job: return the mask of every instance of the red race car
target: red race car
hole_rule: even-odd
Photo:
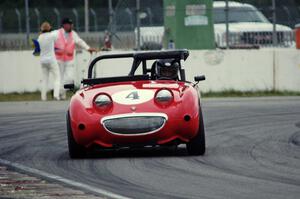
[[[176,145],[186,143],[188,153],[191,155],[203,155],[205,152],[205,134],[200,100],[200,96],[197,84],[200,80],[205,80],[205,76],[195,76],[195,83],[188,82],[185,78],[185,72],[181,64],[188,57],[189,53],[187,50],[175,50],[173,51],[161,51],[141,52],[122,54],[101,55],[93,60],[90,65],[88,71],[88,78],[82,80],[82,88],[76,92],[71,99],[69,109],[67,113],[67,127],[69,154],[71,158],[83,158],[88,150],[94,148],[115,149],[124,147]],[[94,68],[96,62],[105,59],[115,59],[117,58],[133,58],[133,62],[129,74],[125,76],[112,77],[106,78],[93,78]],[[142,67],[142,75],[136,75],[135,73],[139,67]],[[74,89],[74,84],[66,84],[65,89]],[[147,61],[153,61],[152,67],[147,67]]]

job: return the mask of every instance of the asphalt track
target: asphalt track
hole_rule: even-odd
[[[241,198],[289,198],[298,199],[300,195],[300,97],[274,97],[272,98],[230,99],[205,99],[202,104],[206,128],[207,152],[205,156],[188,156],[184,148],[180,147],[176,150],[165,149],[145,150],[128,150],[91,156],[90,158],[82,160],[70,160],[67,153],[65,115],[68,102],[26,102],[0,103],[0,158],[14,162],[91,186],[96,187],[124,196],[135,198]]]

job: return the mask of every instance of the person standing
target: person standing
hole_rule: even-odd
[[[110,51],[112,49],[111,34],[106,30],[105,29],[104,40],[104,46],[102,50],[106,51]]]
[[[75,69],[74,62],[75,56],[74,58],[75,50],[75,45],[77,45],[83,49],[84,49],[91,53],[96,51],[96,49],[92,48],[89,47],[78,35],[73,29],[73,24],[72,20],[68,18],[64,18],[62,21],[62,26],[63,27],[58,30],[58,37],[55,43],[55,51],[56,59],[57,59],[60,71],[61,80],[60,91],[60,95],[62,99],[66,99],[66,92],[63,87],[64,84],[69,83],[73,83],[74,81]]]
[[[40,48],[40,59],[42,70],[42,78],[41,99],[46,102],[47,98],[48,82],[50,74],[52,74],[54,81],[54,91],[53,95],[55,100],[60,100],[59,94],[60,86],[60,81],[59,68],[55,55],[54,48],[54,44],[58,36],[57,31],[51,31],[51,25],[47,22],[43,22],[41,26],[41,33],[38,38],[37,40],[39,44]]]

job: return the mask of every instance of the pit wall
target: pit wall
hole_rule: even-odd
[[[274,89],[278,91],[295,91],[300,92],[300,51],[295,49],[256,49],[254,50],[196,50],[190,51],[190,55],[186,62],[183,62],[186,73],[187,80],[192,81],[194,76],[204,74],[206,77],[206,81],[200,83],[201,90],[205,92],[210,91],[222,91],[226,90],[249,91],[270,90]],[[5,52],[0,52],[0,66],[1,70],[0,77],[0,93],[23,92],[31,92],[39,90],[41,85],[41,67],[39,61],[39,57],[34,57],[31,51],[7,51]],[[107,60],[97,66],[96,72],[98,77],[117,76],[128,74],[132,59],[116,59],[114,60]],[[76,82],[78,86],[82,78],[87,76],[87,70],[89,62],[98,55],[91,55],[86,52],[81,52],[76,54]],[[50,79],[49,88],[53,87]],[[118,51],[113,51],[112,53],[118,53]]]

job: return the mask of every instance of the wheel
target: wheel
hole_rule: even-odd
[[[70,120],[69,110],[67,113],[66,121],[67,119],[67,128],[68,144],[69,154],[70,158],[75,159],[80,158],[84,158],[86,155],[86,149],[82,146],[76,143],[75,139],[74,139],[72,130]]]
[[[199,127],[197,135],[193,138],[186,144],[188,153],[191,155],[204,155],[205,153],[206,146],[205,141],[205,132],[203,118],[202,111],[200,107],[199,112]]]

